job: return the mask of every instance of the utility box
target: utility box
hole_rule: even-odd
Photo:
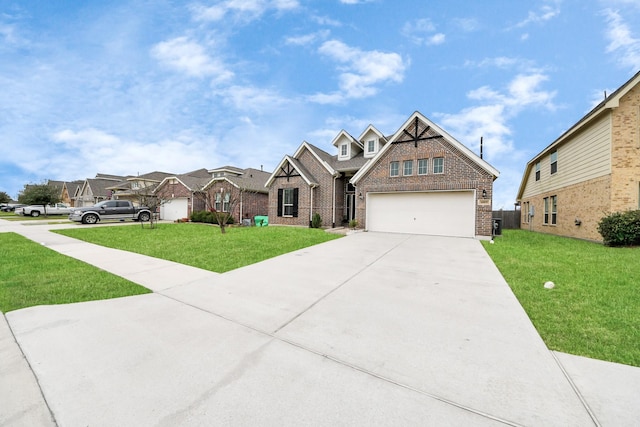
[[[255,216],[254,218],[254,222],[257,227],[269,226],[268,225],[268,216]]]
[[[494,236],[498,236],[502,235],[502,219],[498,218],[493,218],[493,234]]]

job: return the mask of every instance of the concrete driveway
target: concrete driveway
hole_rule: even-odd
[[[596,415],[556,355],[548,350],[480,243],[471,239],[375,233],[359,233],[223,274],[210,273],[188,267],[171,277],[170,263],[132,255],[127,266],[115,266],[119,251],[68,241],[62,236],[31,235],[56,250],[85,254],[98,250],[105,269],[128,270],[124,277],[143,278],[148,287],[158,284],[154,294],[69,305],[33,307],[6,314],[8,323],[35,376],[52,417],[59,426],[340,425],[539,425],[578,426],[599,425]],[[635,419],[632,412],[616,418],[622,425]],[[624,400],[630,390],[640,390],[634,381],[619,397]],[[13,414],[14,425],[20,425],[21,413]],[[25,409],[24,419],[37,416]],[[640,379],[634,367],[627,372]]]

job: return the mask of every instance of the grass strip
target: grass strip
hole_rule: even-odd
[[[0,311],[6,312],[32,306],[71,303],[105,299],[149,293],[148,289],[80,261],[61,254],[15,233],[0,233]]]
[[[224,235],[217,226],[195,223],[165,224],[158,224],[154,229],[131,226],[115,227],[99,227],[56,230],[60,234],[111,248],[115,248],[168,260],[216,272],[222,273],[300,249],[341,237],[340,235],[327,233],[320,229],[314,229],[294,227],[229,227]]]

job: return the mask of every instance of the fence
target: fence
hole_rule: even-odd
[[[520,210],[513,210],[509,211],[501,210],[492,211],[492,218],[502,220],[502,229],[520,229]]]

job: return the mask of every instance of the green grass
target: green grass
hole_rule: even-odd
[[[341,236],[328,233],[320,229],[314,229],[291,227],[229,227],[224,235],[217,226],[193,223],[169,224],[163,223],[152,229],[133,226],[80,228],[59,230],[55,232],[71,237],[105,246],[160,258],[220,273],[225,272],[299,249],[331,240]]]
[[[51,215],[45,216],[44,214],[38,217],[25,216],[21,215],[17,215],[13,212],[0,212],[0,219],[11,221],[19,222],[30,221],[40,221],[47,220],[51,223],[70,222],[68,219],[68,215]]]
[[[14,233],[0,233],[0,311],[5,312],[38,305],[60,304],[120,297],[148,293],[148,289],[77,260],[63,255]]]
[[[483,242],[485,248],[514,292],[548,347],[553,350],[636,366],[640,366],[640,248],[611,248],[595,243],[520,230],[503,230],[503,236],[496,238],[495,243]],[[550,290],[543,288],[545,281],[553,281],[556,287]]]

